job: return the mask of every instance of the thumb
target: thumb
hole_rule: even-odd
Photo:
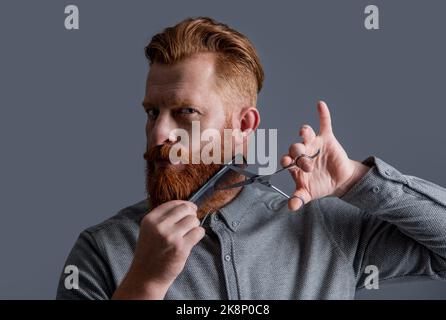
[[[296,211],[312,200],[310,195],[306,189],[300,188],[296,190],[288,201],[288,206],[291,211]]]

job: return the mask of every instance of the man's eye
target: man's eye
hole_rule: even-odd
[[[149,118],[152,119],[156,118],[158,116],[159,112],[159,110],[155,109],[146,109],[146,112]]]
[[[193,114],[199,112],[194,108],[189,107],[187,108],[182,108],[177,112],[180,114],[184,115]]]

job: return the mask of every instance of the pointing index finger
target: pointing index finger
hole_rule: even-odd
[[[330,112],[328,108],[328,107],[324,101],[318,101],[317,107],[319,115],[320,121],[320,134],[330,134],[332,133],[332,129]]]

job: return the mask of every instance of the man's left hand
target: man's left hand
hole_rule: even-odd
[[[296,188],[291,199],[288,202],[289,209],[294,211],[299,209],[305,203],[332,194],[339,197],[343,195],[368,171],[369,167],[357,161],[349,159],[345,151],[334,135],[332,129],[330,112],[327,105],[323,101],[319,101],[317,105],[320,121],[319,135],[316,135],[313,129],[308,125],[303,125],[300,129],[299,134],[303,140],[301,143],[295,143],[290,146],[289,153],[283,156],[281,160],[282,166],[286,166],[290,164],[300,155],[304,154],[311,156],[315,154],[319,148],[321,153],[315,158],[311,159],[304,157],[300,157],[297,162],[297,166],[290,168],[289,171],[296,184]]]

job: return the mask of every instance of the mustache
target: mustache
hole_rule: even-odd
[[[155,163],[155,161],[171,161],[170,157],[171,155],[171,151],[175,143],[167,143],[162,145],[158,145],[150,148],[144,152],[143,156],[147,163]],[[174,157],[176,162],[179,157],[183,163],[190,163],[192,157],[188,151],[183,147],[181,147],[173,152],[177,151]]]
[[[169,156],[172,146],[167,144],[162,144],[164,145],[159,145],[152,147],[149,149],[145,151],[143,156],[146,161],[155,162],[153,161],[162,160],[169,160]]]

